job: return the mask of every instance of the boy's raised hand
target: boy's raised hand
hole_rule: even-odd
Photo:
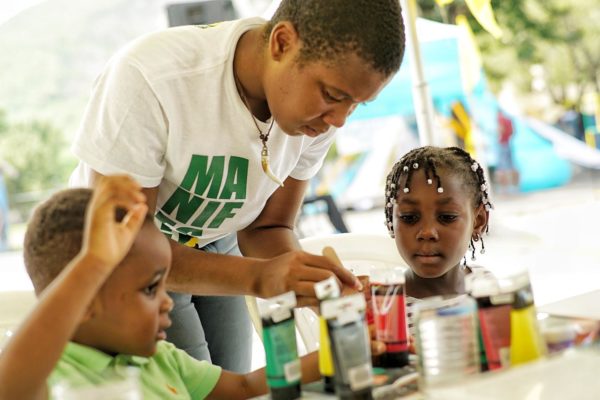
[[[86,219],[81,254],[90,257],[102,267],[112,270],[121,262],[130,249],[143,223],[148,209],[145,196],[141,190],[141,186],[131,177],[124,175],[102,176],[94,189],[93,195],[86,212]],[[121,221],[117,221],[117,212],[121,208],[125,215]]]

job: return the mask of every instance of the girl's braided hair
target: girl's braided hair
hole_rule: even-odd
[[[465,189],[471,193],[474,208],[484,203],[487,212],[493,207],[489,199],[488,188],[483,169],[467,152],[457,147],[441,147],[425,146],[414,149],[401,158],[393,167],[386,180],[385,199],[385,208],[386,226],[391,237],[394,237],[393,226],[393,205],[396,201],[399,189],[408,194],[410,190],[411,180],[414,172],[420,168],[424,169],[425,177],[428,184],[436,184],[438,193],[443,193],[443,184],[437,171],[443,169],[461,178]],[[488,232],[488,226],[485,231]]]

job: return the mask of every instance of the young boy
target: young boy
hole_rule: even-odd
[[[24,256],[27,269],[39,298],[38,304],[0,355],[0,399],[49,399],[51,386],[63,381],[74,385],[100,384],[123,365],[135,366],[140,370],[140,382],[144,399],[190,398],[194,399],[211,398],[231,399],[252,397],[267,392],[264,369],[243,376],[228,372],[205,361],[197,361],[163,340],[170,321],[168,314],[174,304],[165,291],[165,281],[170,268],[171,256],[168,240],[154,226],[147,214],[146,200],[139,185],[126,175],[102,178],[93,193],[88,189],[75,189],[59,192],[39,207],[30,221],[26,235]],[[312,354],[303,358],[302,373],[305,382],[319,379],[316,356]]]

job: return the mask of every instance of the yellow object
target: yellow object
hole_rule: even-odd
[[[320,338],[319,357],[319,371],[322,377],[334,377],[334,367],[328,330],[326,321],[323,317],[319,317]]]
[[[473,140],[471,120],[461,101],[456,101],[451,105],[452,115],[449,122],[450,126],[453,130],[459,139],[463,141],[464,145],[464,150],[469,153],[472,157],[476,158],[477,157]]]
[[[519,309],[512,309],[510,313],[511,333],[510,358],[511,367],[512,366],[535,360],[545,355],[545,344],[539,332],[536,315],[535,307],[533,305]]]
[[[596,93],[595,100],[596,107],[595,108],[595,115],[596,129],[599,133],[600,131],[600,93]]]
[[[490,0],[465,0],[472,14],[484,29],[494,37],[494,38],[499,39],[502,35],[502,31],[497,22],[494,15]]]
[[[592,129],[588,129],[585,133],[585,141],[589,147],[596,148],[596,142],[595,133]]]
[[[492,6],[491,5],[491,0],[465,0],[466,3],[471,13],[483,28],[495,38],[498,39],[502,36],[502,31],[495,18]],[[455,0],[435,0],[439,7],[444,7]]]
[[[482,58],[473,32],[468,22],[467,18],[463,15],[458,15],[456,18],[456,25],[460,28],[463,33],[459,38],[458,44],[459,48],[459,57],[461,72],[461,78],[463,85],[464,93],[471,93],[473,89],[480,80],[482,75]]]
[[[184,244],[188,247],[192,247],[192,248],[196,246],[198,242],[198,238],[194,237],[191,238]]]

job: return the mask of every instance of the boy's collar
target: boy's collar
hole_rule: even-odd
[[[91,347],[73,342],[69,342],[66,347],[63,356],[69,359],[73,362],[93,371],[100,373],[112,366],[141,366],[149,362],[148,358],[137,356],[119,354],[115,356],[111,356],[101,351]]]

